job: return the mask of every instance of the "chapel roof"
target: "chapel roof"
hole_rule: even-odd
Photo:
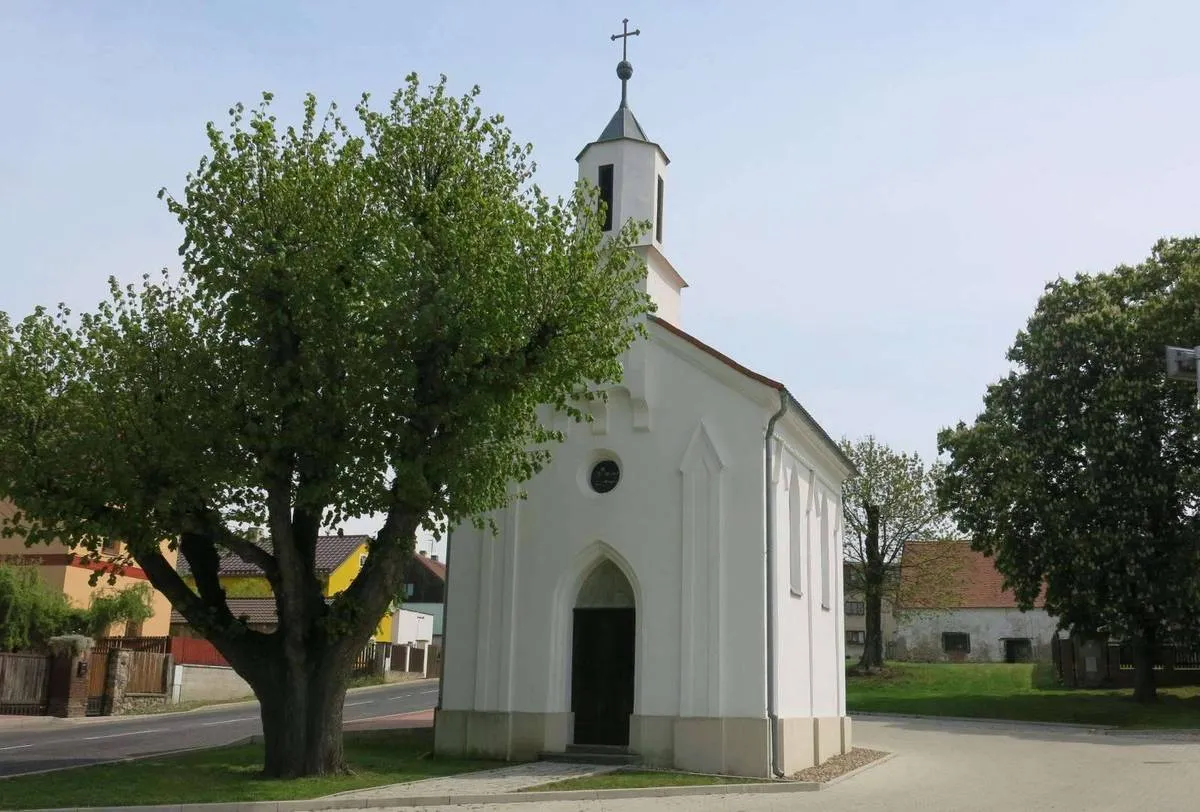
[[[649,142],[642,128],[631,110],[623,101],[595,143],[625,139]]]
[[[652,314],[647,317],[651,322],[682,339],[748,378],[777,391],[788,398],[791,408],[795,409],[823,443],[829,451],[853,473],[857,472],[857,468],[854,464],[824,429],[782,383],[749,369],[718,350],[678,327]]]

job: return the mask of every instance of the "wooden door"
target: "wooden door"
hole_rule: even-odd
[[[572,659],[572,687],[571,708],[574,714],[574,744],[628,746],[630,717],[633,711],[635,655],[635,610],[631,608],[576,608],[574,612]]]

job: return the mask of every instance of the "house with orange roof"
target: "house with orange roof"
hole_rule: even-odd
[[[1029,611],[1020,610],[1014,592],[1005,588],[1003,575],[995,568],[992,558],[972,549],[968,542],[911,542],[906,545],[901,561],[898,615],[893,645],[895,659],[919,661],[981,662],[1024,662],[1050,659],[1050,641],[1058,631],[1058,619],[1045,612],[1043,592]]]
[[[71,604],[80,608],[87,608],[94,597],[148,583],[148,575],[129,560],[123,543],[118,540],[105,540],[96,556],[85,550],[72,548],[61,542],[26,546],[24,537],[14,536],[6,538],[0,536],[0,563],[34,566],[40,579],[52,589],[62,592]],[[114,636],[163,636],[168,634],[171,612],[171,606],[166,596],[153,589],[150,598],[151,618],[140,623],[117,623],[107,634]],[[11,517],[18,508],[10,501],[0,499],[0,519]],[[164,541],[163,553],[169,562],[175,562],[176,552]],[[94,585],[91,579],[99,573]]]

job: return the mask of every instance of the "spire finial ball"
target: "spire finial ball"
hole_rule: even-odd
[[[629,80],[633,74],[633,69],[632,65],[629,61],[623,60],[617,65],[616,73],[619,79],[623,81]]]

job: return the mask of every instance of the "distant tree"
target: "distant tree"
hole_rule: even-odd
[[[1200,344],[1200,239],[1161,240],[1145,263],[1051,283],[1007,355],[1015,369],[987,390],[983,410],[972,426],[962,423],[939,434],[939,446],[951,459],[941,487],[942,502],[973,536],[975,547],[995,556],[997,566],[1025,609],[1031,606],[1045,583],[1045,609],[1073,630],[1090,633],[1104,631],[1133,641],[1137,700],[1156,699],[1152,656],[1159,642],[1194,638],[1200,611],[1200,421],[1194,388],[1164,378],[1164,346],[1173,343]]]
[[[124,622],[140,622],[151,618],[150,588],[143,583],[121,590],[111,590],[97,594],[86,608],[73,606],[62,592],[49,586],[39,577],[35,565],[0,564],[0,652],[42,649],[51,637],[67,634],[85,634],[92,637],[103,636],[113,624]]]
[[[139,624],[153,617],[152,598],[152,591],[148,584],[141,583],[118,590],[110,590],[94,594],[85,615],[85,628],[81,631],[92,637],[104,636],[116,623]]]
[[[478,90],[453,98],[443,80],[426,93],[412,75],[381,111],[361,101],[353,132],[333,110],[322,118],[310,96],[298,127],[278,126],[269,93],[254,111],[234,106],[228,131],[208,125],[208,152],[178,198],[163,194],[183,228],[182,275],[123,289],[113,283],[111,299],[80,319],[40,311],[0,335],[0,493],[22,507],[14,523],[33,541],[63,540],[94,549],[100,538],[121,538],[150,581],[250,684],[261,704],[267,776],[296,777],[343,772],[342,711],[350,667],[395,596],[419,526],[432,531],[506,505],[514,489],[545,465],[560,434],[539,422],[540,404],[582,419],[589,391],[621,378],[621,356],[639,334],[650,300],[637,286],[644,273],[631,246],[650,224],[631,222],[606,235],[595,190],[579,186],[567,201],[550,201],[532,181],[531,147],[516,144],[499,116],[486,117],[475,102]],[[320,530],[376,513],[386,517],[355,580],[327,605],[314,564]],[[217,563],[226,550],[264,572],[275,600],[279,625],[271,634],[251,629],[230,611]],[[169,538],[193,573],[195,588],[182,579],[159,548]],[[271,544],[255,544],[245,527],[264,527]]]
[[[66,596],[60,591],[52,589],[38,577],[36,567],[25,565],[0,564],[0,651],[19,651],[39,648],[51,637],[76,631],[82,623],[82,613],[73,610]]]
[[[937,465],[927,469],[918,454],[897,453],[870,436],[856,442],[842,440],[842,448],[860,471],[843,486],[844,526],[845,591],[864,594],[866,629],[864,650],[858,665],[863,671],[883,667],[882,604],[886,597],[895,607],[904,604],[901,588],[917,590],[925,601],[956,586],[946,567],[956,558],[924,555],[920,562],[913,562],[902,583],[899,572],[906,542],[947,539],[954,527],[936,501],[936,484],[940,469]]]

